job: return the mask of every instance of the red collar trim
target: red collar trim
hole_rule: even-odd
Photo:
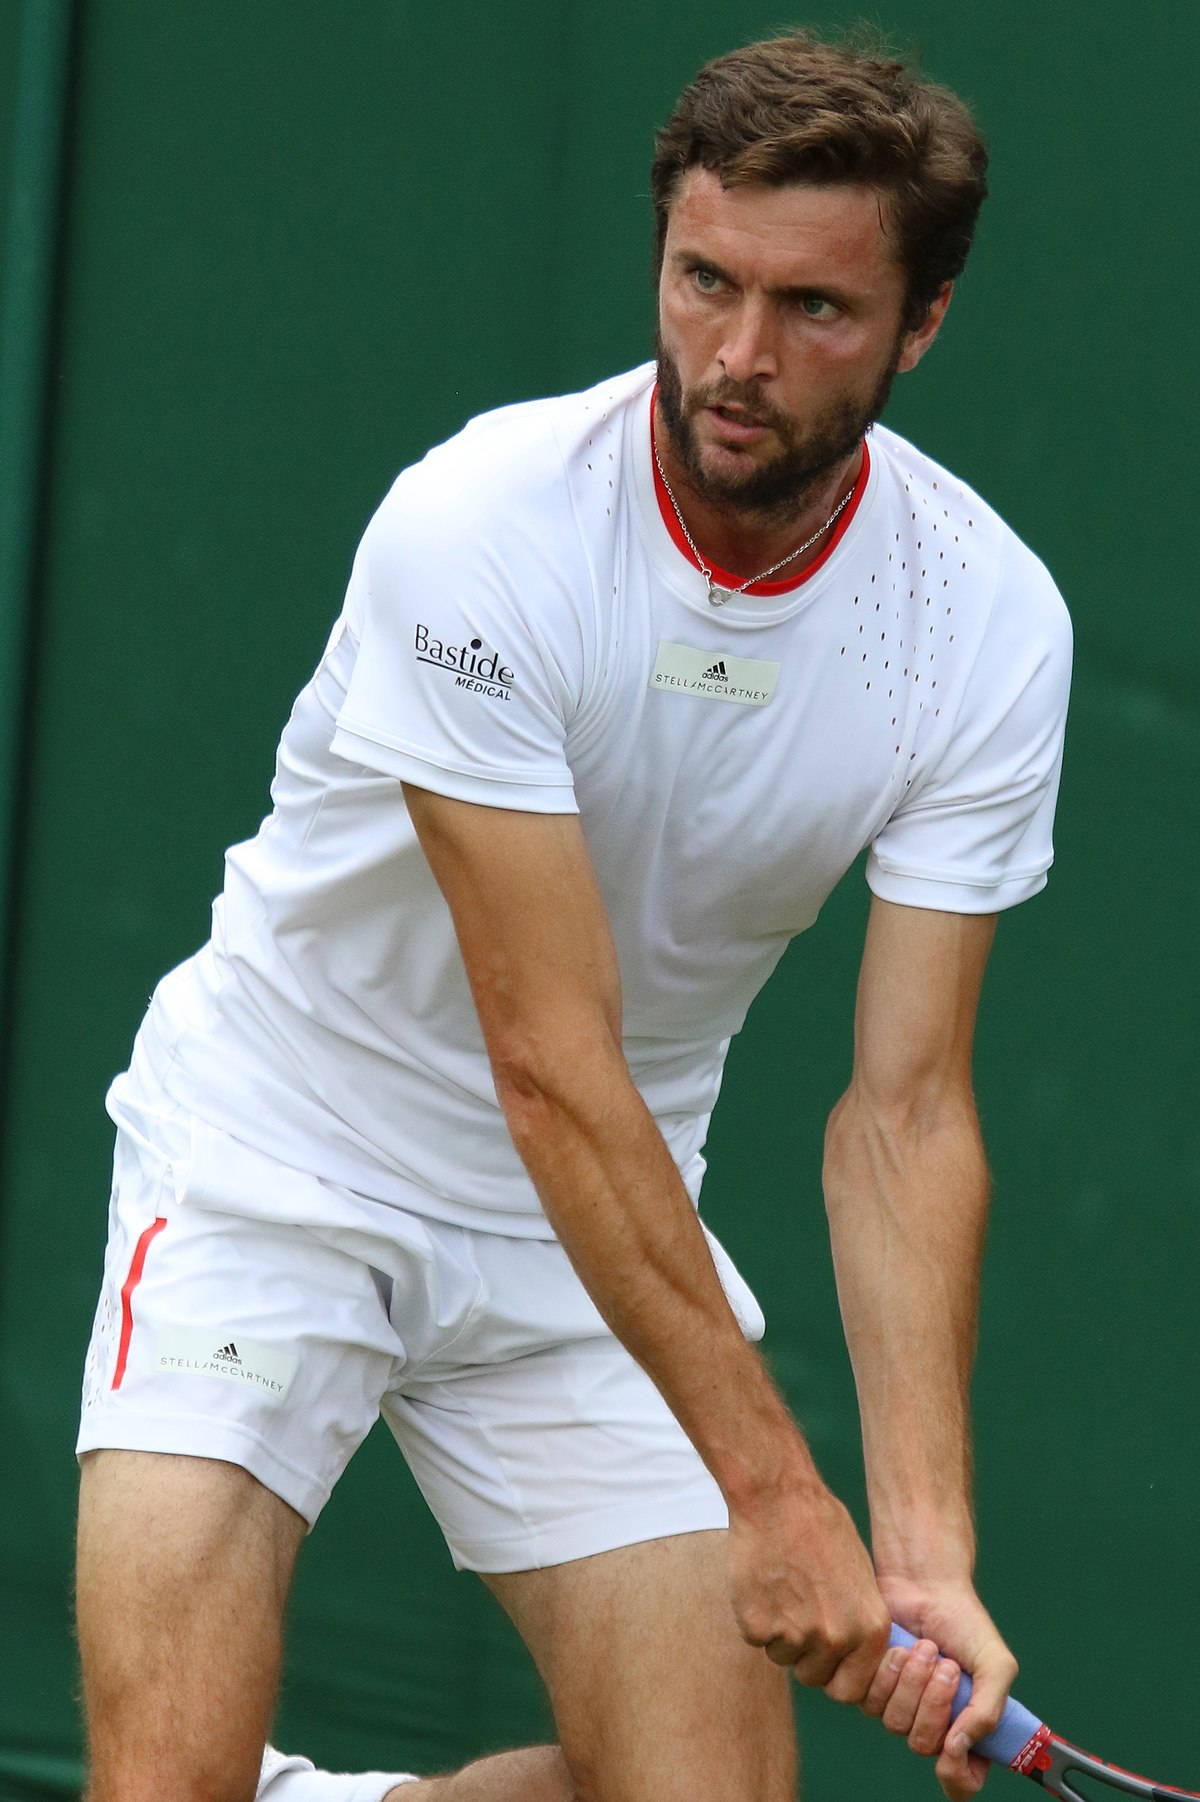
[[[843,538],[856,514],[866,487],[871,467],[869,446],[865,437],[862,442],[862,464],[852,495],[826,545],[816,558],[791,577],[769,581],[755,581],[743,592],[756,596],[775,596],[791,592],[813,577],[827,562]],[[650,414],[651,460],[656,497],[661,517],[674,543],[692,567],[698,567],[696,558],[688,544],[667,492],[654,455],[654,402],[657,391],[657,383],[652,393]],[[714,565],[712,572],[716,584],[731,590],[739,589],[745,578]]]

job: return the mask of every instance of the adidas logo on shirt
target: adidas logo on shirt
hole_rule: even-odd
[[[708,700],[757,707],[768,705],[774,693],[780,671],[779,662],[740,657],[728,652],[716,655],[711,648],[694,647],[661,640],[649,683],[654,690]]]
[[[212,1353],[213,1360],[222,1360],[240,1364],[241,1360],[234,1342],[230,1342]]]

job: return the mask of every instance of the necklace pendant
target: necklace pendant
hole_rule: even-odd
[[[724,605],[729,596],[729,591],[721,587],[710,576],[706,578],[707,584],[707,598],[710,605],[716,607]]]

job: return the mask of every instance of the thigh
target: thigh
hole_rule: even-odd
[[[796,1756],[789,1676],[737,1633],[729,1595],[726,1533],[701,1531],[642,1543],[550,1568],[485,1577],[530,1648],[550,1695],[560,1738],[581,1802],[793,1802],[796,1792]]]
[[[178,1802],[248,1802],[253,1795],[278,1681],[284,1607],[296,1553],[306,1529],[302,1518],[241,1468],[208,1459],[125,1451],[101,1451],[83,1459],[78,1532],[77,1621],[92,1764],[91,1802],[150,1802],[168,1794]]]

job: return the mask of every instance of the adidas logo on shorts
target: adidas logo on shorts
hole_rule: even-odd
[[[239,1341],[229,1340],[214,1346],[211,1331],[202,1327],[168,1326],[159,1330],[156,1342],[156,1368],[179,1376],[215,1377],[255,1388],[272,1397],[281,1399],[288,1391],[298,1363],[296,1351],[240,1336]]]

